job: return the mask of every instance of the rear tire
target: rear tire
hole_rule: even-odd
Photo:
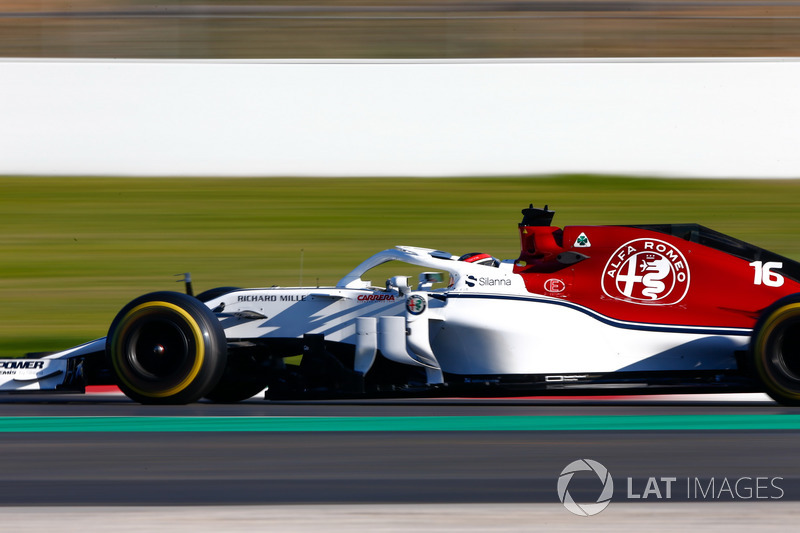
[[[195,401],[211,390],[218,382],[225,368],[227,357],[227,345],[224,331],[215,315],[200,301],[184,294],[173,292],[156,292],[139,297],[124,307],[112,322],[106,341],[106,354],[121,390],[131,399],[146,404],[185,404]]]
[[[750,359],[752,370],[770,396],[778,402],[785,405],[800,405],[800,295],[792,295],[781,299],[766,309],[756,324],[751,342]]]

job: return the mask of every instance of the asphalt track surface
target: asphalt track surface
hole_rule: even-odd
[[[0,505],[8,507],[49,506],[116,507],[334,505],[394,504],[483,505],[543,504],[560,507],[556,484],[563,469],[577,459],[593,459],[606,467],[614,480],[613,502],[636,508],[663,502],[764,505],[779,503],[800,509],[800,462],[796,461],[800,432],[800,410],[757,399],[716,400],[714,395],[679,401],[660,398],[447,399],[311,402],[266,402],[257,398],[236,405],[142,406],[115,395],[0,396],[0,476]],[[577,502],[594,499],[602,485],[596,476],[582,472],[568,487]]]

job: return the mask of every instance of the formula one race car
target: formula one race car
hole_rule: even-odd
[[[195,296],[174,292],[157,292],[138,297],[123,308],[112,322],[107,337],[61,352],[1,360],[0,391],[81,390],[88,384],[117,384],[128,397],[143,403],[189,403],[204,397],[219,402],[239,401],[263,391],[271,399],[410,395],[509,395],[569,393],[764,391],[783,404],[800,404],[800,263],[696,224],[552,227],[553,211],[531,207],[522,211],[520,257],[503,261],[479,252],[458,256],[436,250],[404,246],[379,252],[356,267],[333,287],[237,289],[220,287]],[[415,288],[409,285],[409,276],[393,276],[380,288],[363,279],[368,270],[394,260],[423,270]]]

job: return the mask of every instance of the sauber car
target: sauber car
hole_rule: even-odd
[[[116,383],[129,398],[144,403],[188,403],[203,398],[220,402],[242,401],[264,390],[269,399],[447,395],[507,395],[575,393],[764,391],[783,404],[800,404],[800,263],[696,224],[553,227],[553,210],[530,207],[523,210],[519,230],[521,249],[518,259],[499,260],[486,253],[452,254],[438,250],[407,246],[384,250],[365,260],[332,287],[217,288],[194,296],[187,277],[187,292],[153,292],[125,305],[111,323],[106,337],[60,352],[0,360],[0,391],[83,391],[86,385]],[[423,270],[413,287],[407,275],[395,275],[378,286],[364,278],[371,269],[390,262],[400,271]]]

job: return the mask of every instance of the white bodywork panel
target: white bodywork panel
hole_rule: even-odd
[[[561,305],[557,302],[549,303],[544,299],[504,299],[484,298],[477,296],[451,298],[441,311],[444,319],[432,333],[431,342],[436,357],[445,372],[460,374],[557,374],[641,371],[735,369],[734,351],[748,348],[749,337],[745,336],[698,333],[641,330],[621,325],[611,325],[573,307]]]
[[[0,391],[27,391],[52,390],[62,383],[66,374],[68,362],[64,359],[0,359]]]

